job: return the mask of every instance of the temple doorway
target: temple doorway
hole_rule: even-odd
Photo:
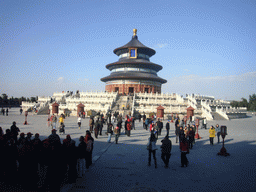
[[[149,88],[145,88],[145,93],[149,93]]]
[[[134,87],[129,87],[129,93],[132,93],[133,95],[134,91]]]
[[[119,87],[115,87],[115,92],[119,92]]]

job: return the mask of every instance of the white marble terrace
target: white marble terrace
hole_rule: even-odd
[[[174,93],[169,94],[169,93],[163,94],[165,93],[134,93],[133,101],[132,112],[137,111],[140,113],[146,113],[157,112],[156,108],[161,104],[165,109],[164,111],[166,115],[173,113],[186,114],[188,106],[195,108],[194,114],[198,116],[205,117],[209,120],[213,119],[212,113],[214,112],[217,113],[226,119],[228,119],[227,113],[243,113],[247,112],[247,108],[232,108],[229,101],[219,100],[215,100],[214,96],[209,96],[193,95],[195,94],[187,95],[184,99],[181,95]],[[26,110],[36,105],[38,106],[40,105],[39,109],[45,107],[49,104],[49,108],[51,109],[50,101],[59,103],[59,112],[63,113],[65,109],[71,110],[71,115],[77,116],[77,105],[81,103],[85,106],[85,111],[93,110],[98,111],[105,113],[109,110],[111,110],[118,97],[118,92],[79,92],[79,94],[75,94],[71,95],[71,92],[55,92],[52,97],[38,97],[38,103],[22,102],[22,108]]]

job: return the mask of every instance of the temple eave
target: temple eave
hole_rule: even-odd
[[[138,77],[134,76],[134,77],[121,76],[115,77],[116,76],[110,77],[109,76],[107,77],[101,78],[100,80],[104,82],[115,80],[126,80],[124,79],[131,80],[141,80],[154,81],[158,82],[162,84],[166,83],[167,81],[167,80],[160,78],[152,78],[142,77]]]

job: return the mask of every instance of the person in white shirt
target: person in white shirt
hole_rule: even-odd
[[[80,116],[79,116],[77,120],[79,130],[80,128],[81,130],[81,120],[82,120]]]

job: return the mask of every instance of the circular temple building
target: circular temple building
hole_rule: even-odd
[[[150,62],[149,58],[155,54],[155,50],[145,46],[139,41],[137,35],[136,36],[137,31],[135,28],[133,31],[134,33],[131,41],[125,45],[121,47],[117,48],[113,51],[119,57],[119,61],[106,65],[106,68],[110,70],[111,74],[107,77],[101,78],[101,81],[106,82],[105,90],[108,92],[118,92],[121,94],[126,95],[130,93],[136,93],[140,92],[145,93],[145,92],[150,93],[161,93],[161,85],[167,81],[157,76],[157,72],[161,70],[163,66]]]

